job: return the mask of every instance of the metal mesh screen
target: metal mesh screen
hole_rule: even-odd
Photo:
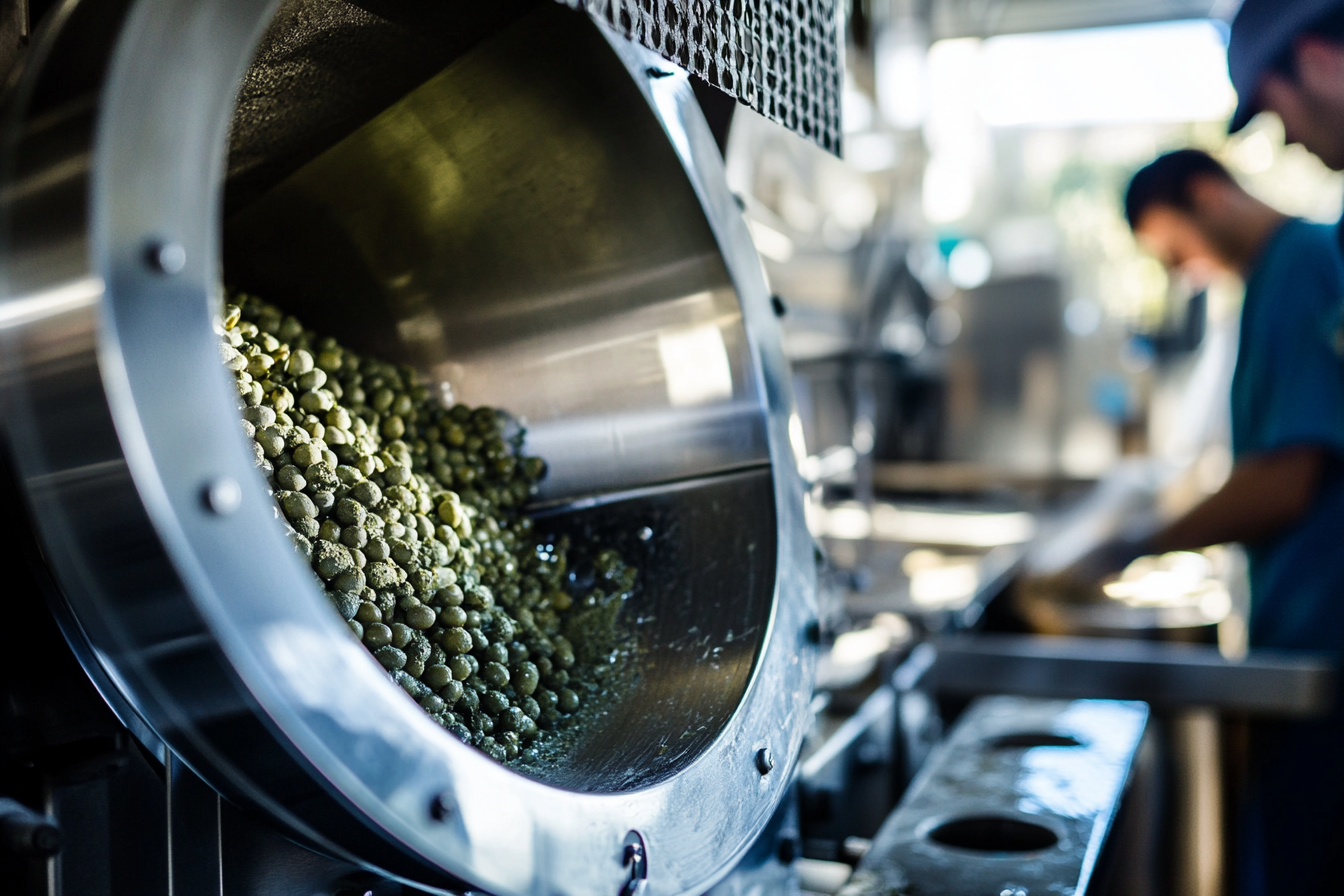
[[[732,95],[749,106],[834,153],[841,151],[840,101],[842,73],[836,0],[559,0],[609,22],[614,28]]]

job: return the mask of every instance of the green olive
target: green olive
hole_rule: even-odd
[[[569,713],[575,712],[579,707],[579,698],[576,692],[568,688],[562,688],[558,693],[558,707],[562,712]]]
[[[449,607],[458,607],[462,605],[464,601],[464,593],[460,587],[455,584],[450,584],[437,591],[435,596],[437,601],[444,606]]]
[[[509,707],[509,703],[508,699],[504,694],[497,690],[488,690],[485,694],[481,695],[480,702],[482,710],[493,715],[499,715],[507,711]]]
[[[389,671],[402,669],[405,665],[407,660],[403,651],[391,645],[385,645],[374,651],[375,658]]]
[[[319,369],[313,369],[300,376],[297,382],[298,388],[308,391],[319,389],[326,385],[328,377],[326,371]]]
[[[391,644],[392,637],[391,629],[386,625],[379,622],[365,626],[363,641],[372,649],[377,649]]]
[[[407,611],[406,618],[407,624],[418,630],[425,630],[431,628],[437,620],[437,615],[434,610],[427,606],[422,605]]]
[[[317,510],[311,499],[306,495],[299,492],[287,492],[281,498],[281,506],[286,516],[292,521],[303,520],[311,520],[317,516]]]
[[[473,647],[473,640],[470,634],[465,629],[458,627],[453,627],[444,630],[439,642],[445,651],[450,654],[467,654]]]
[[[340,539],[341,543],[352,549],[362,549],[367,545],[368,539],[367,531],[359,525],[351,525],[341,530]]]
[[[342,590],[335,590],[328,595],[338,612],[344,620],[348,621],[354,618],[360,602],[357,594]]]
[[[449,669],[454,679],[460,682],[465,680],[474,672],[465,655],[454,656],[449,658],[446,664]],[[366,634],[366,644],[368,639]]]
[[[530,696],[536,691],[540,680],[540,675],[535,664],[525,661],[518,664],[515,674],[511,677],[515,688],[521,695]]]
[[[497,688],[502,688],[508,684],[510,678],[508,670],[505,666],[498,662],[488,662],[482,668],[480,675],[487,683]]]
[[[382,492],[378,485],[368,480],[364,480],[351,487],[349,497],[370,509],[382,501]]]
[[[334,515],[342,526],[362,526],[368,513],[364,505],[355,499],[347,497],[338,501],[334,508]]]
[[[355,568],[351,568],[341,572],[331,580],[331,587],[333,591],[347,593],[355,597],[357,602],[358,596],[365,586],[365,578],[361,571]],[[351,615],[353,615],[354,610],[352,605]]]
[[[434,664],[426,667],[420,679],[430,687],[436,690],[444,687],[449,681],[453,680],[451,671],[445,664]]]

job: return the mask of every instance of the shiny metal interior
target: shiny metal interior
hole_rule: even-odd
[[[617,892],[626,874],[620,852],[628,831],[638,831],[649,851],[648,894],[702,892],[746,850],[785,793],[806,722],[813,666],[814,564],[789,434],[792,401],[769,296],[713,141],[684,75],[578,14],[549,3],[487,5],[489,16],[411,2],[271,4],[258,0],[89,0],[67,4],[34,56],[4,136],[0,420],[61,598],[55,613],[109,704],[154,753],[177,756],[220,792],[322,851],[434,889],[471,885],[497,894]],[[358,349],[414,364],[468,402],[499,405],[526,419],[529,451],[546,456],[552,469],[536,509],[540,527],[599,536],[641,568],[641,590],[627,610],[643,648],[637,682],[558,767],[533,780],[495,763],[440,729],[401,693],[331,611],[276,523],[272,500],[251,465],[211,328],[223,281],[257,293]],[[242,505],[221,515],[200,496],[222,478],[241,485]],[[168,240],[185,248],[182,271],[155,270],[145,250]],[[754,758],[765,748],[782,759],[768,772]]]
[[[584,791],[630,789],[677,770],[712,740],[740,701],[767,627],[774,581],[775,524],[764,410],[738,298],[708,222],[665,134],[612,56],[571,47],[571,76],[584,82],[582,93],[554,76],[556,31],[572,30],[573,15],[548,6],[538,8],[432,77],[259,196],[224,188],[238,208],[225,207],[224,281],[278,303],[315,329],[365,353],[415,366],[455,400],[504,408],[525,422],[528,452],[547,458],[550,471],[538,499],[547,508],[542,531],[573,532],[580,547],[590,529],[641,569],[640,593],[623,611],[623,622],[637,632],[642,665],[635,682],[560,769],[538,768],[542,778]],[[285,131],[284,116],[307,111],[288,98],[305,96],[303,72],[290,78],[249,74],[243,87],[265,80],[271,133]],[[232,156],[250,158],[241,180],[267,160],[236,139]],[[280,37],[272,29],[258,59],[274,59]]]

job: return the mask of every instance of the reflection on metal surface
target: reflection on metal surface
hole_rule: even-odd
[[[658,352],[664,371],[668,401],[674,407],[692,406],[730,398],[733,391],[732,377],[723,337],[718,327],[713,325],[703,325],[680,331],[662,332],[658,334]]]
[[[829,650],[819,660],[817,685],[820,690],[849,688],[860,683],[875,669],[882,655],[908,645],[913,637],[913,629],[908,619],[896,613],[878,613],[873,618],[869,627],[845,632],[839,635]]]
[[[843,539],[876,539],[909,543],[983,547],[1020,544],[1030,541],[1036,531],[1035,518],[1029,513],[1020,511],[1008,512],[950,511],[902,507],[886,503],[878,503],[869,508],[858,502],[844,502],[822,510],[824,515],[818,519],[819,533],[829,537]]]
[[[23,326],[41,319],[83,309],[96,303],[103,293],[104,285],[100,278],[91,277],[43,291],[37,294],[0,300],[0,329]]]

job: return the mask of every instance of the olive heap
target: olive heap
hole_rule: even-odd
[[[596,589],[576,600],[563,586],[570,580],[565,539],[542,543],[533,533],[533,521],[520,511],[547,470],[541,458],[521,456],[522,434],[496,409],[443,403],[412,369],[355,354],[329,337],[319,337],[275,307],[247,294],[230,294],[219,327],[223,363],[235,375],[245,431],[298,551],[307,559],[336,610],[397,683],[438,723],[499,761],[535,758],[537,738],[560,727],[601,689],[611,663],[615,612],[634,587],[635,573],[614,551],[601,551],[594,563]],[[584,641],[580,658],[564,632]]]

